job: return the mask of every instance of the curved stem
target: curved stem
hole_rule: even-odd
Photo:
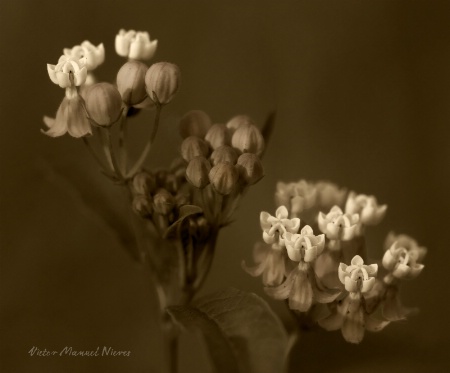
[[[162,105],[158,104],[156,104],[156,111],[152,129],[149,140],[146,145],[141,155],[130,171],[126,176],[127,176],[127,178],[131,177],[141,168],[147,157],[150,151],[155,139],[157,132],[159,124],[160,114],[162,109]]]
[[[108,167],[97,154],[89,142],[87,138],[88,137],[82,137],[84,143],[86,147],[91,155],[96,161],[100,167],[103,172],[108,174],[110,175],[111,174],[111,170]]]
[[[110,129],[106,129],[105,134],[106,132],[106,144],[109,156],[111,160],[112,166],[119,180],[123,182],[126,181],[121,171],[115,155]]]
[[[128,108],[127,107],[122,111],[121,120],[120,118],[119,139],[119,160],[122,173],[125,174],[127,173],[127,151],[125,143],[126,143],[127,131],[128,126],[126,125],[128,124],[127,117]]]

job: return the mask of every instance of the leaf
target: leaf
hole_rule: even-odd
[[[183,328],[189,331],[200,331],[205,339],[214,368],[217,373],[227,372],[248,373],[270,373],[283,371],[289,346],[289,338],[281,322],[265,301],[255,294],[241,291],[233,288],[229,288],[198,300],[193,306],[171,306],[167,311],[175,322]]]
[[[193,205],[184,205],[180,207],[179,214],[179,218],[169,227],[168,228],[165,233],[165,238],[170,238],[176,236],[177,232],[178,229],[185,219],[190,216],[197,215],[203,213],[203,211],[199,206]]]

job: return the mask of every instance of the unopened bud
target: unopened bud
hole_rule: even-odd
[[[228,162],[232,164],[236,164],[236,163],[238,156],[235,149],[229,146],[225,145],[214,150],[210,157],[212,164],[215,165],[221,162]]]
[[[134,212],[143,217],[147,217],[151,216],[152,212],[152,206],[151,201],[148,197],[141,194],[139,194],[134,196],[132,203],[132,207]]]
[[[190,136],[196,136],[202,138],[204,138],[208,130],[211,126],[211,120],[209,116],[204,112],[200,110],[193,110],[188,112],[181,118],[179,128],[181,137],[186,138]]]
[[[90,118],[96,122],[96,124],[103,126],[109,126],[117,122],[120,117],[122,109],[122,99],[118,90],[112,84],[103,82],[104,83],[98,83],[91,86],[86,90],[85,99],[86,109]]]
[[[195,157],[200,156],[207,157],[209,154],[209,145],[202,139],[195,136],[190,136],[183,140],[181,147],[181,154],[183,158],[188,162]]]
[[[239,178],[239,174],[235,166],[230,163],[226,162],[221,162],[214,166],[209,173],[209,179],[214,188],[216,192],[223,195],[227,195],[231,193],[235,189],[237,182]]]
[[[205,137],[205,141],[208,142],[213,149],[216,149],[221,146],[230,144],[230,133],[227,127],[223,124],[214,124],[208,131]]]
[[[250,124],[254,125],[255,124],[251,118],[249,116],[245,115],[237,115],[232,118],[226,123],[226,127],[230,129],[231,133],[235,133],[233,132],[239,127],[244,124]]]
[[[254,125],[250,124],[242,124],[237,128],[232,137],[232,146],[238,149],[244,153],[253,153],[259,156],[263,153],[264,147],[264,139],[261,133],[258,128]]]
[[[175,174],[171,173],[168,173],[165,179],[164,187],[170,192],[170,193],[175,194],[178,188],[179,182]]]
[[[117,80],[117,88],[121,96],[124,103],[129,106],[132,106],[143,102],[147,95],[145,87],[145,76],[148,66],[141,62],[137,61],[129,61],[122,66],[118,72],[116,82]]]
[[[197,188],[202,188],[206,187],[209,183],[209,174],[211,166],[208,160],[205,157],[199,156],[192,159],[189,163],[186,169],[186,178],[190,184]]]
[[[244,153],[238,158],[237,163],[237,167],[239,171],[241,177],[244,182],[249,185],[255,184],[257,182],[264,176],[264,170],[261,162],[259,158],[256,154],[248,153]]]
[[[150,195],[156,188],[156,182],[154,176],[147,172],[143,171],[138,173],[133,177],[132,184],[133,190],[135,194],[146,195]]]
[[[171,212],[175,205],[175,200],[173,196],[165,189],[159,189],[156,193],[153,198],[154,206],[154,211],[157,213],[165,215],[169,214]]]
[[[147,71],[145,77],[145,82],[147,94],[153,101],[158,102],[163,105],[169,103],[173,98],[179,88],[180,80],[180,71],[177,65],[166,62],[161,62],[151,65]]]

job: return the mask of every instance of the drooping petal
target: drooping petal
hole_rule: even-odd
[[[291,271],[291,272],[286,279],[282,284],[276,287],[265,287],[264,289],[267,295],[279,300],[287,299],[288,298],[290,293],[296,277],[298,274],[298,268]]]
[[[289,309],[296,310],[301,312],[305,312],[309,310],[312,304],[313,300],[313,292],[312,287],[307,275],[307,271],[303,270],[299,270],[294,280],[289,296]]]
[[[358,307],[358,308],[354,310],[350,310],[350,306],[348,311],[346,315],[345,315],[341,330],[343,336],[346,341],[352,343],[359,344],[363,339],[365,330],[364,321],[364,313],[362,307]]]
[[[41,132],[51,137],[58,137],[64,135],[67,131],[67,125],[65,121],[61,121],[61,120],[57,121],[55,118],[51,118],[46,116],[44,116],[43,120],[48,129],[47,131],[41,130]]]

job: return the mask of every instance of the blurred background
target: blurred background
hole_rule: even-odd
[[[277,110],[276,127],[264,160],[266,176],[243,200],[234,224],[221,232],[214,264],[202,294],[231,286],[262,295],[285,320],[290,320],[282,302],[269,301],[262,290],[260,280],[246,275],[239,266],[242,259],[249,259],[254,242],[260,239],[259,211],[274,211],[273,193],[277,180],[326,179],[364,194],[372,194],[390,207],[385,221],[369,232],[369,249],[372,257],[381,257],[383,239],[390,230],[411,235],[429,249],[423,274],[403,287],[404,304],[420,308],[420,313],[377,334],[368,333],[361,346],[346,344],[339,333],[314,332],[302,334],[292,353],[291,371],[326,372],[442,372],[449,368],[450,327],[449,272],[450,254],[448,240],[450,169],[449,125],[450,113],[450,3],[446,1],[319,0],[301,1],[95,1],[79,0],[75,2],[4,0],[0,1],[0,44],[1,48],[0,95],[0,198],[1,373],[61,372],[158,372],[162,361],[156,317],[156,302],[148,274],[121,249],[114,234],[102,222],[81,205],[102,195],[103,207],[117,213],[126,207],[118,204],[117,191],[99,172],[80,140],[65,136],[54,140],[41,134],[43,115],[54,115],[64,92],[49,80],[45,64],[56,63],[64,47],[71,47],[88,38],[93,44],[105,43],[107,62],[95,71],[101,80],[113,81],[123,60],[114,54],[114,37],[120,28],[146,30],[160,42],[154,61],[168,60],[181,66],[183,84],[174,102],[165,109],[151,164],[167,166],[179,149],[177,121],[188,109],[205,109],[215,122],[224,122],[236,114],[248,114],[261,125],[270,111]],[[129,358],[30,357],[27,352],[34,346],[59,351],[66,345],[82,351],[105,345],[132,352]],[[180,372],[205,372],[209,370],[201,340],[196,336],[184,336],[181,342]],[[136,147],[151,117],[147,112],[135,121]]]

